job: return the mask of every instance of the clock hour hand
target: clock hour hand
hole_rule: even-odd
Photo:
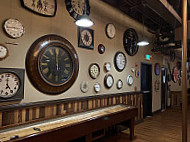
[[[6,82],[7,81],[5,90],[6,89],[10,89],[10,85],[9,87],[8,82],[9,80],[7,78]]]

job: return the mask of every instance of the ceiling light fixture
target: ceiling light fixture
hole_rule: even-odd
[[[86,0],[85,1],[84,7],[83,14],[80,18],[75,21],[75,24],[80,27],[92,27],[90,26],[94,25],[94,23],[89,17],[86,13],[87,8],[86,7]]]
[[[143,30],[142,39],[136,44],[139,46],[145,46],[149,45],[149,43],[146,39],[145,41],[144,32],[144,18],[142,18],[143,22]]]

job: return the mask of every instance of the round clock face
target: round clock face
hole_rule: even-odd
[[[126,30],[123,37],[123,44],[124,48],[128,55],[133,56],[137,53],[138,49],[138,45],[137,44],[138,40],[138,36],[135,30],[131,28],[130,28]]]
[[[98,47],[98,51],[101,55],[102,54],[105,52],[105,46],[103,44],[99,44]]]
[[[4,30],[8,36],[10,36],[12,38],[17,38],[21,37],[24,33],[24,27],[21,22],[16,19],[11,19],[11,18],[7,20],[6,20],[4,24]]]
[[[127,83],[130,87],[133,83],[133,77],[130,75],[128,75],[127,79]]]
[[[91,33],[87,30],[83,30],[81,33],[81,39],[85,46],[90,46],[92,43],[92,37]]]
[[[53,86],[59,86],[64,84],[71,76],[73,72],[73,63],[72,58],[68,51],[64,48],[61,46],[57,46],[50,46],[46,48],[42,51],[40,52],[38,60],[39,71],[41,76],[45,82]]]
[[[22,6],[31,11],[37,14],[44,16],[48,16],[50,17],[55,16],[57,7],[56,0],[22,0],[21,3],[22,1]]]
[[[65,0],[65,2],[67,10],[72,17],[76,20],[80,18],[84,13],[85,12],[87,16],[88,15],[89,17],[90,11],[89,0]],[[86,12],[85,10],[84,12],[85,8],[86,6]]]
[[[155,74],[158,76],[160,73],[160,64],[158,63],[155,64],[155,68],[154,71],[155,69]]]
[[[107,72],[111,71],[111,63],[110,62],[106,62],[104,65],[105,71]]]
[[[117,89],[121,89],[123,87],[123,83],[121,79],[118,80],[116,86],[117,84]]]
[[[1,60],[5,59],[8,55],[8,51],[7,47],[1,44],[0,45],[0,60]]]
[[[116,31],[115,26],[111,23],[110,23],[106,25],[106,31],[105,29],[107,37],[111,39],[115,37]]]
[[[109,74],[107,75],[106,75],[104,79],[104,83],[107,88],[111,88],[113,86],[114,82],[113,76]]]
[[[94,90],[96,93],[100,92],[101,88],[101,85],[99,83],[95,83],[97,84],[94,84]]]
[[[81,81],[80,88],[83,93],[86,93],[88,90],[88,82],[87,81],[83,81],[82,83]]]
[[[13,73],[3,73],[1,74],[0,75],[0,97],[4,98],[8,98],[12,97],[16,94],[20,87],[20,80],[18,76]]]
[[[95,79],[99,76],[100,72],[100,69],[98,64],[94,63],[90,65],[89,69],[89,73],[92,78]]]
[[[78,75],[78,71],[79,67],[78,62],[78,57],[74,48],[69,41],[68,41],[62,37],[57,35],[46,35],[38,39],[33,43],[28,51],[26,58],[26,70],[29,78],[31,82],[38,90],[47,94],[58,94],[63,92],[70,88],[75,81]]]
[[[119,52],[118,51],[115,55],[114,60],[114,64],[118,72],[119,70],[120,72],[124,70],[125,67],[127,62],[126,57],[124,54],[125,53]]]

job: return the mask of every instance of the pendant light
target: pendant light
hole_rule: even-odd
[[[144,18],[142,16],[143,24],[143,30],[142,39],[136,44],[139,46],[145,46],[149,45],[149,43],[146,39],[145,41],[144,32]]]
[[[75,24],[80,27],[90,27],[95,24],[93,22],[86,13],[87,7],[86,0],[85,1],[84,7],[83,14],[80,18],[75,21]]]

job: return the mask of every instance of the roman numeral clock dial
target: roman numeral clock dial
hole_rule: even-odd
[[[76,79],[78,74],[78,57],[74,48],[69,41],[57,35],[46,35],[36,40],[32,45],[27,54],[26,63],[27,73],[30,80],[33,85],[40,91],[47,94],[58,94],[63,92],[70,88]]]

